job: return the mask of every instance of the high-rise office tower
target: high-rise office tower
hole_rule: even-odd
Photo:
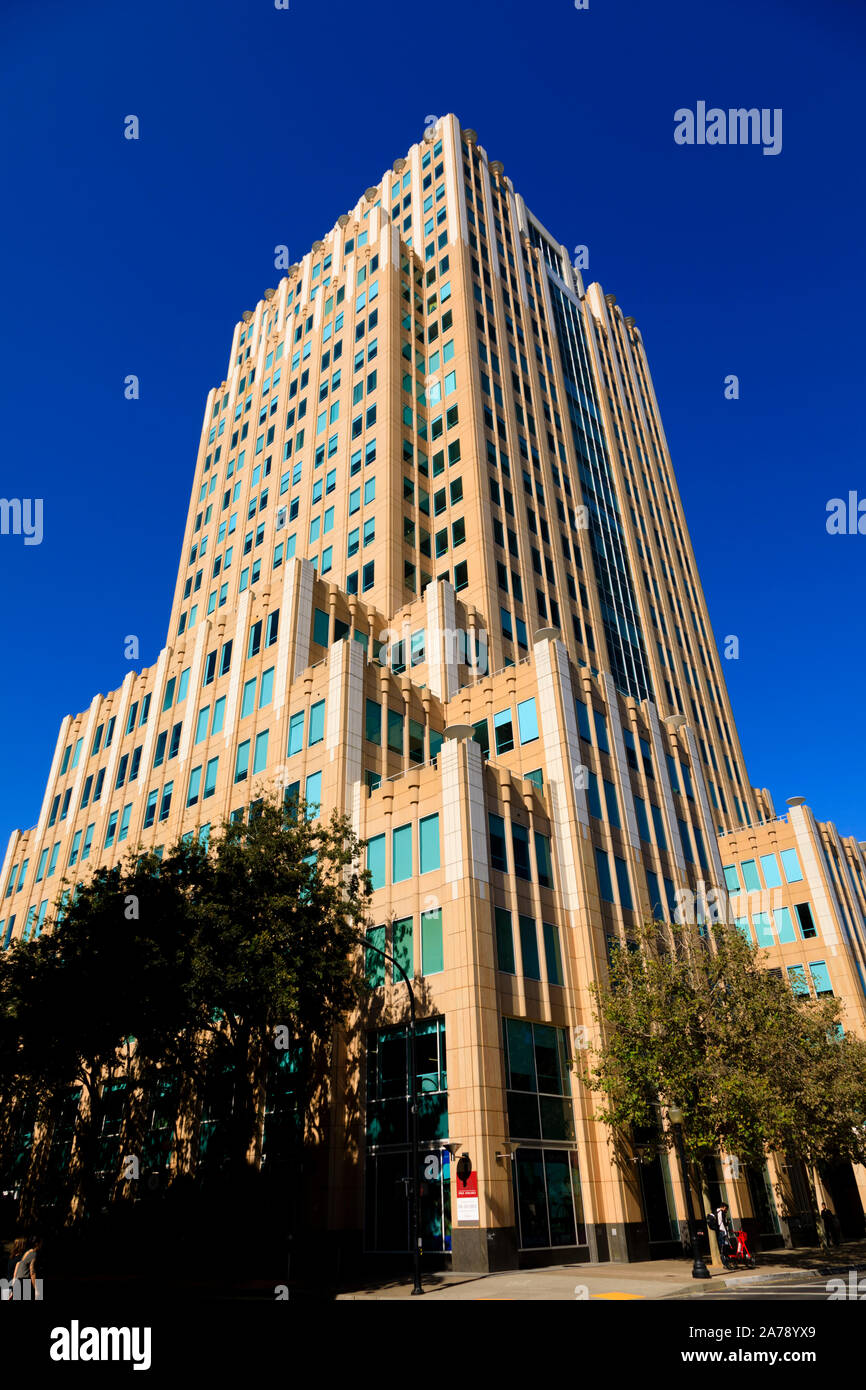
[[[531,1259],[624,1259],[677,1248],[683,1208],[678,1180],[664,1155],[629,1175],[612,1164],[607,1135],[573,1067],[574,1053],[594,1029],[587,986],[604,973],[608,949],[644,916],[670,917],[683,888],[697,894],[733,883],[718,846],[732,833],[744,859],[774,816],[768,793],[750,787],[639,331],[597,284],[588,286],[471,131],[445,116],[235,325],[225,378],[208,396],[166,642],[155,663],[62,724],[37,826],[11,836],[0,881],[0,940],[39,933],[63,875],[73,881],[139,843],[156,847],[238,815],[274,784],[348,813],[367,846],[374,887],[372,935],[424,982],[418,1069],[422,1091],[425,1250],[451,1253],[457,1268],[489,1268]],[[316,1219],[339,1240],[383,1252],[407,1249],[408,1086],[405,988],[370,956],[374,1004],[344,1056],[358,1104],[335,1097],[327,1128],[328,1174]],[[479,1198],[452,1206],[452,1155],[470,1154]],[[760,1172],[731,1204],[756,1220],[773,1193]],[[836,933],[853,1007],[861,1008],[850,943]],[[858,862],[861,927],[863,854],[847,841],[842,852]]]

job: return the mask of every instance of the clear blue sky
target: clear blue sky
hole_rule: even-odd
[[[35,823],[60,719],[124,678],[123,635],[137,633],[145,666],[163,645],[205,397],[224,375],[233,323],[277,279],[272,248],[282,242],[301,255],[423,131],[426,116],[454,110],[505,168],[536,214],[565,244],[590,247],[589,271],[641,325],[717,638],[736,633],[741,657],[724,665],[752,779],[783,800],[797,793],[844,832],[866,837],[863,588],[866,536],[827,536],[826,500],[866,486],[864,439],[864,12],[860,3],[730,0],[725,4],[595,0],[581,13],[567,0],[382,5],[295,0],[282,12],[269,0],[149,0],[146,4],[4,0],[2,89],[3,440],[0,497],[44,497],[43,545],[0,536],[6,679],[0,689],[0,834]],[[783,108],[783,150],[774,158],[753,147],[682,148],[673,142],[674,110],[697,104]],[[123,400],[125,374],[141,377],[141,400]],[[123,117],[140,117],[140,141],[123,140]],[[723,399],[726,374],[740,376],[740,400]]]

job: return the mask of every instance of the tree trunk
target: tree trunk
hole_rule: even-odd
[[[102,1113],[102,1100],[100,1092],[101,1069],[94,1065],[90,1071],[83,1074],[81,1097],[77,1113],[69,1164],[69,1177],[71,1192],[69,1207],[64,1225],[68,1227],[78,1226],[84,1219],[94,1191],[94,1163],[97,1140]]]
[[[45,1197],[45,1187],[59,1098],[53,1095],[40,1097],[33,1127],[30,1150],[30,1160],[19,1198],[18,1219],[22,1225],[30,1227],[36,1223],[40,1207]]]
[[[134,1200],[140,1193],[139,1184],[142,1178],[143,1150],[146,1133],[148,1086],[145,1064],[136,1048],[127,1068],[126,1104],[118,1151],[117,1169],[110,1195],[111,1204],[124,1200]]]

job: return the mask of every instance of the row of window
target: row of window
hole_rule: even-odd
[[[394,828],[391,832],[390,883],[396,884],[438,869],[440,865],[440,834],[439,813],[419,819],[417,823],[417,835],[413,823]],[[367,866],[371,876],[371,885],[374,890],[384,888],[388,880],[387,836],[383,833],[367,839]],[[417,859],[415,848],[417,842]]]

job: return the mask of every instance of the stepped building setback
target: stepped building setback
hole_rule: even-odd
[[[596,283],[589,287],[472,131],[448,115],[386,173],[234,327],[225,380],[208,395],[165,646],[154,663],[61,724],[37,826],[11,835],[0,878],[0,944],[39,935],[64,876],[70,883],[140,845],[157,848],[248,812],[251,802],[274,785],[350,815],[374,878],[372,938],[418,977],[424,1249],[463,1270],[503,1269],[522,1263],[640,1259],[677,1251],[686,1211],[678,1175],[666,1155],[624,1172],[573,1065],[593,1026],[588,987],[640,918],[670,918],[688,892],[700,913],[710,890],[730,896],[729,918],[765,947],[796,989],[842,996],[846,1028],[863,1032],[866,1001],[866,866],[862,845],[817,822],[799,797],[779,819],[768,792],[750,786],[639,328]],[[369,952],[373,1006],[334,1064],[353,1094],[335,1082],[315,1218],[337,1246],[378,1255],[408,1250],[408,1084],[405,986]],[[797,1243],[807,1228],[801,1171],[777,1162],[752,1170],[720,1159],[709,1183],[766,1243]],[[862,1231],[861,1180],[849,1169],[824,1179],[844,1224]],[[478,1207],[457,1213],[452,1159],[464,1152],[477,1175]]]

